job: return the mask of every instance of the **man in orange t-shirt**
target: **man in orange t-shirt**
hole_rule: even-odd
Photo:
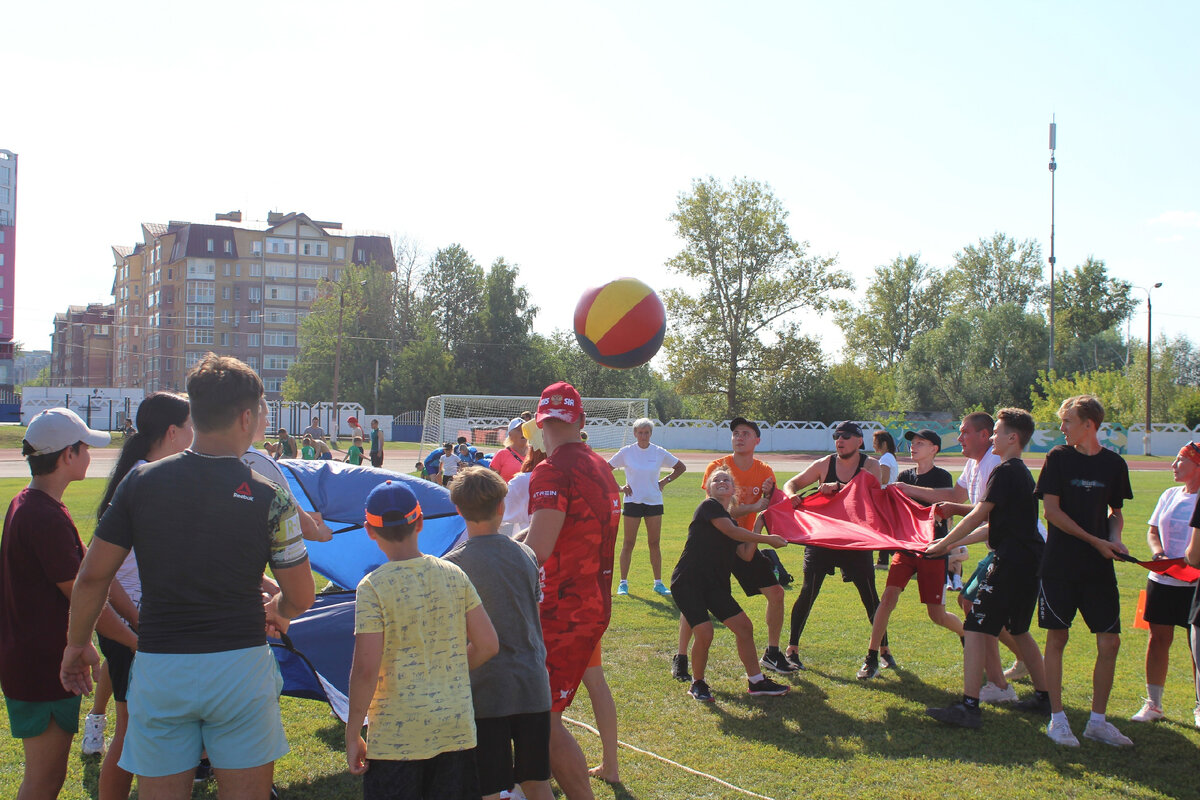
[[[761,437],[757,423],[738,416],[730,422],[732,454],[712,461],[706,469],[701,484],[705,486],[713,470],[720,466],[728,467],[734,480],[736,505],[730,511],[740,528],[752,530],[758,513],[765,509],[777,481],[771,466],[753,456]],[[798,669],[789,663],[779,648],[784,612],[784,591],[769,560],[757,550],[750,561],[736,560],[733,573],[747,596],[762,594],[767,601],[766,622],[768,634],[768,645],[760,663],[765,668],[784,675],[794,672]],[[672,673],[677,680],[690,680],[686,652],[693,631],[681,615],[680,622],[679,649],[673,659]]]

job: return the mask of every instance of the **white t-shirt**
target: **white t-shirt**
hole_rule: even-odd
[[[451,477],[455,475],[462,460],[460,456],[454,454],[444,455],[441,461],[441,468],[443,477]]]
[[[897,461],[894,455],[888,451],[877,457],[881,467],[889,467],[888,479],[883,485],[888,485],[896,482],[899,470]]]
[[[139,608],[142,592],[139,572],[135,554],[131,548],[118,570],[115,578],[128,595],[135,606]],[[147,463],[147,460],[140,460],[133,465],[130,471]]]
[[[987,454],[980,460],[967,459],[964,469],[956,484],[967,489],[969,504],[975,504],[985,497],[987,481],[995,467],[1003,462],[989,447]]]
[[[1190,521],[1197,505],[1197,494],[1186,494],[1183,486],[1174,486],[1169,488],[1161,495],[1149,520],[1149,525],[1157,527],[1165,555],[1169,558],[1179,558],[1184,556],[1191,534]],[[1168,586],[1195,586],[1195,584],[1181,581],[1177,579],[1151,572],[1149,576],[1150,580]]]
[[[512,538],[530,525],[531,517],[529,510],[529,483],[532,472],[526,472],[515,475],[508,483],[508,492],[505,498],[504,514],[501,525],[500,532]]]
[[[660,446],[650,443],[645,449],[634,443],[621,448],[609,461],[610,466],[625,469],[626,482],[630,487],[633,493],[625,498],[626,502],[631,502],[649,505],[663,505],[663,496],[658,484],[662,469],[666,466],[673,467],[680,460]]]

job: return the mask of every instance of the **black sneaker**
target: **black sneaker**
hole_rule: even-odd
[[[1035,694],[1030,697],[1013,704],[1009,707],[1024,712],[1036,714],[1048,717],[1051,715],[1051,710],[1049,698],[1042,698]]]
[[[934,708],[926,708],[926,714],[940,722],[966,728],[977,729],[981,727],[981,712],[979,708],[972,709],[967,707],[963,702],[946,707]]]
[[[884,668],[897,669],[898,665],[893,655],[889,652],[881,652],[880,657],[882,660]]]
[[[878,654],[874,654],[868,653],[856,675],[859,680],[868,680],[878,677],[880,670]]]
[[[753,696],[781,696],[786,694],[790,691],[790,687],[777,683],[769,678],[763,677],[759,682],[749,682],[748,687],[748,693]]]
[[[688,658],[686,654],[675,654],[672,659],[672,675],[675,680],[682,682],[690,682],[692,677],[688,670]]]
[[[805,670],[806,668],[799,656],[797,651],[786,654],[786,658],[789,664],[795,667],[796,670]]]
[[[782,652],[776,649],[766,651],[760,661],[760,664],[767,669],[780,674],[790,674],[800,669],[788,661]]]
[[[203,783],[213,779],[213,769],[208,758],[202,758],[195,771],[194,778],[194,783]]]
[[[706,682],[702,680],[695,680],[691,685],[688,691],[689,695],[698,701],[705,702],[713,702],[714,698]]]

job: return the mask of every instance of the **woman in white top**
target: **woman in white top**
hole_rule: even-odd
[[[532,518],[529,509],[529,484],[531,473],[535,466],[546,458],[541,432],[533,421],[523,421],[522,434],[526,442],[526,453],[517,473],[508,481],[508,492],[505,498],[505,508],[500,531],[512,539],[529,527]]]
[[[620,559],[620,580],[617,595],[628,595],[628,574],[641,520],[645,519],[651,564],[654,580],[653,591],[667,596],[671,593],[661,580],[662,569],[660,543],[662,516],[664,511],[662,488],[686,471],[686,466],[668,451],[650,442],[654,423],[645,417],[634,421],[635,443],[621,448],[609,462],[611,469],[624,468],[627,483],[621,488],[625,498],[622,514],[624,521],[624,535]],[[674,470],[667,477],[660,477],[661,470],[669,465]]]
[[[898,465],[895,455],[895,441],[891,434],[884,430],[876,430],[872,436],[873,446],[880,464],[881,476],[881,485],[886,486],[897,481],[899,472]],[[877,569],[888,569],[892,552],[888,551],[879,551],[876,564]]]
[[[126,439],[98,509],[98,517],[102,516],[110,504],[118,486],[128,473],[145,464],[183,451],[192,444],[193,433],[187,397],[167,392],[156,392],[141,402],[137,413],[136,432]],[[126,698],[133,653],[121,644],[101,636],[99,641],[116,706],[116,728],[101,768],[99,783],[105,797],[129,797],[133,776],[118,766],[128,721]],[[132,629],[137,631],[141,592],[141,585],[135,551],[131,550],[118,570],[110,592],[110,603]],[[91,730],[98,729],[102,747],[104,716],[94,707],[85,722],[85,739]]]
[[[1151,572],[1146,587],[1146,599],[1143,618],[1149,624],[1150,634],[1145,661],[1147,698],[1142,708],[1132,716],[1132,721],[1145,722],[1163,718],[1162,695],[1167,674],[1169,652],[1177,626],[1189,631],[1190,612],[1197,585]],[[1147,542],[1155,560],[1179,558],[1184,556],[1191,537],[1191,518],[1195,512],[1200,484],[1200,447],[1190,443],[1184,446],[1173,463],[1174,480],[1184,485],[1170,487],[1161,495],[1149,520]],[[1194,711],[1195,722],[1200,727],[1200,701]],[[1193,662],[1193,680],[1197,678]]]

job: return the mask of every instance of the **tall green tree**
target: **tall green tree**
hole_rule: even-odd
[[[324,283],[308,314],[301,323],[299,334],[299,359],[290,369],[282,390],[285,399],[307,402],[332,400],[335,362],[339,365],[338,402],[358,402],[368,409],[373,409],[376,395],[375,377],[377,368],[381,378],[389,373],[396,348],[396,274],[373,263],[367,266],[349,265],[342,266],[340,280]],[[339,330],[342,338],[341,359],[336,359]]]
[[[1084,263],[1062,274],[1055,282],[1055,346],[1056,368],[1062,374],[1112,368],[1121,363],[1126,348],[1119,327],[1130,317],[1135,305],[1130,282],[1109,277],[1104,261],[1089,256]]]
[[[924,411],[948,411],[954,415],[978,406],[988,409],[1013,405],[1028,408],[1031,387],[1044,356],[1048,334],[1044,320],[1040,315],[1027,312],[1015,304],[1006,304],[990,309],[972,309],[951,313],[938,328],[918,335],[896,373],[900,401],[905,409]]]
[[[437,251],[421,280],[421,307],[423,314],[431,320],[446,350],[456,354],[466,343],[474,342],[478,327],[478,317],[483,300],[484,270],[462,246],[456,243]]]
[[[740,412],[749,382],[800,356],[787,350],[802,338],[797,312],[819,313],[836,308],[836,291],[853,287],[848,274],[835,268],[836,259],[808,255],[808,243],[794,240],[787,226],[787,212],[766,184],[746,178],[733,179],[728,186],[712,177],[694,181],[690,191],[680,193],[675,211],[670,217],[684,248],[666,264],[669,270],[690,280],[695,290],[670,289],[662,294],[670,317],[670,333],[665,342],[669,374],[680,392],[721,399],[726,416]]]
[[[902,257],[898,256],[889,264],[877,266],[863,302],[841,312],[837,320],[846,338],[845,351],[852,361],[861,365],[888,370],[897,364],[910,347],[914,336],[937,327],[944,315],[947,299],[946,282],[942,274],[920,261],[919,253]]]
[[[955,255],[954,262],[947,274],[955,306],[960,310],[993,308],[1003,304],[1012,304],[1023,310],[1030,310],[1043,299],[1043,268],[1040,244],[1031,239],[1020,242],[998,231],[989,239],[981,238],[977,243],[968,245]]]
[[[519,283],[519,268],[509,264],[500,256],[491,265],[484,280],[483,301],[479,316],[478,345],[475,349],[474,360],[480,392],[485,394],[512,395],[528,381],[526,373],[533,343],[531,336],[532,328],[538,309],[529,305],[529,294],[527,289]]]

